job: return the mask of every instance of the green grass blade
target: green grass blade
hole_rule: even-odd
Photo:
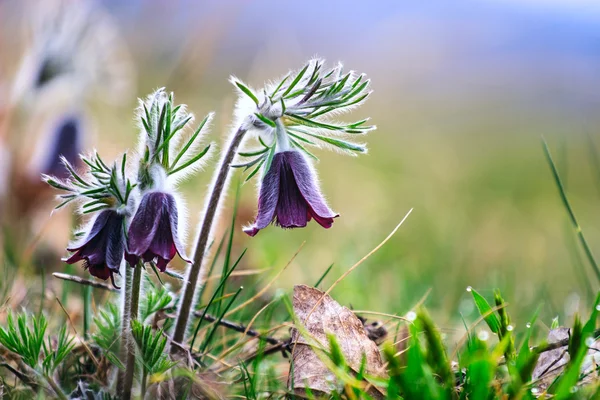
[[[474,300],[475,304],[479,311],[481,316],[483,317],[492,332],[498,335],[500,332],[500,321],[498,317],[494,312],[492,308],[484,297],[479,294],[478,292],[471,288],[468,288],[468,291],[470,291]]]
[[[552,158],[547,142],[542,138],[544,152],[550,167],[554,179],[558,189],[563,204],[567,212],[572,225],[576,232],[577,236],[589,262],[599,282],[600,282],[600,269],[590,248],[575,215],[567,196],[556,166]]]

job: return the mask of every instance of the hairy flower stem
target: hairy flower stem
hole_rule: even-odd
[[[84,338],[88,341],[90,334],[90,329],[92,317],[92,288],[89,286],[84,286],[82,289],[83,294],[84,306],[83,331]]]
[[[147,386],[147,382],[148,372],[145,367],[144,367],[142,375],[141,386],[141,399],[144,399],[145,397]]]
[[[131,295],[132,291],[133,269],[126,263],[125,268],[124,280],[125,280],[121,314],[122,318],[121,323],[121,332],[120,359],[123,364],[126,364],[128,350],[128,340],[130,325]],[[117,392],[122,398],[124,390],[125,371],[119,369],[117,381]]]
[[[129,324],[127,326],[125,343],[127,351],[125,375],[123,385],[123,391],[122,400],[131,400],[131,395],[134,377],[135,363],[135,345],[131,333],[131,320],[137,320],[138,318],[139,298],[141,286],[142,264],[138,263],[133,269],[133,277],[131,289],[129,320]]]
[[[63,400],[68,400],[67,396],[56,382],[51,376],[45,374],[44,377],[48,384],[52,389],[55,393],[58,399]]]
[[[214,220],[217,214],[222,196],[228,181],[228,176],[230,171],[230,167],[239,146],[247,130],[244,123],[236,132],[222,158],[212,189],[202,223],[193,259],[193,263],[190,269],[183,288],[183,296],[181,300],[174,333],[172,341],[183,344],[189,319],[191,314],[197,286],[200,274],[205,275],[207,269],[202,267]],[[171,353],[177,352],[178,348],[174,343],[171,347]],[[201,283],[204,284],[204,276]]]

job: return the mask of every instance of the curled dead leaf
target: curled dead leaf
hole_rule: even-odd
[[[544,388],[548,386],[557,375],[562,371],[569,360],[569,356],[566,345],[540,354],[532,375],[533,380],[540,380],[540,387]],[[552,344],[569,338],[569,329],[561,327],[550,331],[547,338],[548,343]]]
[[[292,330],[292,358],[288,383],[288,388],[297,394],[305,394],[308,387],[314,395],[322,395],[331,393],[336,384],[335,376],[329,369],[322,360],[323,355],[315,353],[314,347],[320,347],[329,351],[328,335],[333,335],[337,341],[347,364],[355,374],[359,371],[364,356],[367,376],[386,379],[387,375],[379,349],[374,341],[369,338],[363,323],[351,310],[342,306],[322,291],[305,285],[294,286],[293,307],[298,322],[303,324],[303,328]],[[379,399],[384,397],[383,391],[375,386],[366,383],[367,391],[373,398]],[[299,331],[306,332],[310,337],[305,337]]]
[[[563,346],[547,351],[541,353],[532,375],[533,380],[537,381],[536,386],[543,390],[547,389],[557,376],[563,372],[570,359],[568,351],[568,345]],[[600,353],[598,349],[600,340],[596,340],[589,348],[586,356],[581,367],[581,373],[586,377],[580,381],[580,384],[585,384],[590,382],[593,377],[591,373],[597,368],[598,360],[600,357]],[[570,336],[570,328],[560,327],[553,329],[548,333],[547,342],[551,344],[567,341]]]

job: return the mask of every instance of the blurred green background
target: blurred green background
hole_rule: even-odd
[[[398,233],[379,251],[336,287],[332,297],[357,309],[404,314],[431,289],[426,303],[441,326],[455,326],[461,315],[473,321],[477,313],[465,289],[470,285],[489,296],[493,288],[501,288],[519,325],[524,323],[541,303],[541,319],[547,322],[556,315],[567,318],[590,303],[590,292],[598,289],[598,283],[578,246],[542,150],[541,137],[546,137],[566,185],[568,194],[592,250],[600,256],[600,167],[594,157],[599,152],[600,92],[600,7],[591,1],[517,1],[502,0],[445,2],[249,1],[100,1],[113,21],[133,64],[132,88],[115,103],[96,93],[87,97],[88,147],[98,147],[108,160],[136,143],[137,127],[132,117],[136,99],[163,85],[200,118],[212,109],[217,112],[210,139],[222,144],[229,132],[235,94],[227,79],[232,73],[255,87],[299,67],[315,54],[371,77],[374,95],[347,119],[370,117],[379,128],[366,137],[370,153],[356,158],[320,151],[318,169],[324,194],[340,217],[328,231],[313,222],[304,230],[284,231],[273,226],[248,239],[240,227],[253,219],[256,208],[256,190],[252,183],[242,186],[236,246],[249,248],[245,268],[283,267],[305,240],[307,244],[274,286],[288,291],[297,283],[313,284],[332,262],[334,266],[326,282],[331,283],[385,238],[411,207],[415,209]],[[25,31],[36,2],[0,1],[2,87],[8,88],[27,46]],[[200,215],[215,156],[204,170],[181,186],[188,204],[192,237]],[[41,236],[61,253],[68,239],[68,230],[56,229]],[[217,238],[226,230],[234,197],[232,193],[223,212]],[[14,134],[29,128],[26,112],[12,123]],[[34,215],[46,219],[53,203],[48,202]]]

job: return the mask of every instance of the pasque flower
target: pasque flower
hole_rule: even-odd
[[[83,260],[85,268],[94,276],[101,279],[106,280],[110,278],[114,285],[113,273],[119,273],[119,269],[125,250],[125,239],[123,223],[125,217],[113,209],[107,209],[98,213],[93,223],[91,228],[84,241],[66,249],[74,254],[64,261],[70,264]]]
[[[125,258],[131,266],[135,266],[141,258],[144,262],[156,261],[158,269],[164,272],[169,262],[178,254],[185,260],[183,248],[178,236],[178,211],[174,195],[164,192],[155,191],[146,193],[143,197],[136,213],[131,222],[128,233],[128,248]]]
[[[265,174],[260,189],[259,197],[258,214],[254,224],[244,230],[248,235],[253,236],[272,222],[284,228],[304,227],[312,218],[325,228],[331,228],[334,218],[339,216],[329,208],[320,192],[315,176],[307,160],[299,151],[290,150],[276,153],[269,170]]]
[[[348,111],[363,103],[370,94],[369,81],[364,74],[357,74],[352,71],[344,72],[341,63],[326,72],[322,60],[315,59],[308,62],[300,71],[287,74],[279,83],[271,84],[259,91],[254,91],[235,78],[231,80],[240,91],[241,96],[238,102],[238,118],[245,116],[245,126],[257,136],[261,147],[238,152],[238,156],[252,159],[232,166],[236,167],[253,168],[247,179],[262,171],[263,177],[260,187],[258,213],[253,225],[244,230],[252,237],[272,222],[284,228],[304,227],[313,218],[323,227],[330,228],[336,215],[327,205],[320,192],[315,173],[307,158],[318,159],[307,147],[322,147],[336,150],[353,155],[366,152],[366,145],[354,142],[355,138],[373,130],[376,126],[366,125],[367,119],[351,123],[342,123],[331,120],[330,116]]]
[[[200,139],[204,128],[210,119],[211,114],[204,118],[194,134],[176,148],[177,139],[171,142],[174,133],[182,132],[184,128],[194,117],[187,112],[185,106],[174,106],[173,95],[162,88],[156,91],[140,104],[139,115],[142,124],[140,153],[144,154],[138,170],[138,185],[141,201],[131,221],[128,231],[128,247],[125,257],[130,266],[135,267],[139,261],[148,262],[155,261],[159,270],[165,272],[167,266],[177,253],[185,261],[184,247],[180,239],[180,210],[172,187],[180,178],[172,178],[172,176],[183,176],[198,167],[199,162],[208,151],[210,146],[200,149]],[[165,116],[171,117],[168,121]]]
[[[72,202],[81,202],[80,213],[91,216],[90,223],[86,229],[75,235],[84,239],[70,245],[67,250],[73,254],[65,260],[69,265],[84,260],[84,266],[92,275],[104,280],[110,278],[115,286],[113,274],[118,273],[123,259],[126,245],[125,230],[133,208],[132,183],[125,175],[126,156],[124,154],[118,168],[116,162],[110,167],[96,154],[81,157],[82,162],[90,168],[86,173],[77,172],[74,166],[63,156],[62,161],[69,175],[68,179],[43,174],[43,180],[51,186],[65,192],[57,197],[62,201],[56,208],[60,208]]]

